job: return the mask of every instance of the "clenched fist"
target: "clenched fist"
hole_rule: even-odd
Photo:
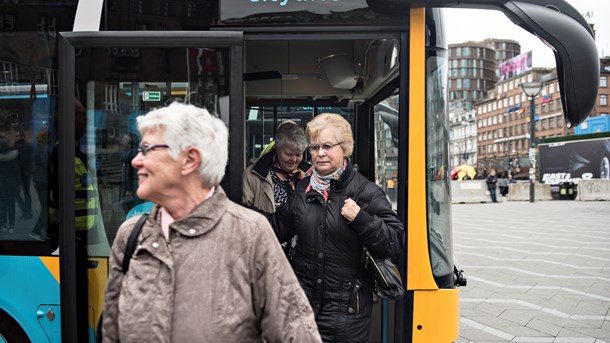
[[[356,202],[350,198],[346,198],[344,202],[344,205],[341,210],[341,215],[342,215],[349,221],[347,222],[352,222],[356,217],[360,210],[360,206],[358,206]]]

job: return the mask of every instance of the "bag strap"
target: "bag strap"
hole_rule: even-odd
[[[133,228],[128,239],[125,249],[122,263],[122,267],[123,273],[127,273],[129,266],[131,258],[134,252],[136,247],[137,239],[146,220],[148,216],[148,213],[143,213],[140,217]]]

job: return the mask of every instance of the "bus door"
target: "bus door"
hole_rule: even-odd
[[[282,121],[291,120],[304,127],[316,115],[327,112],[340,114],[352,125],[355,141],[351,162],[362,174],[382,187],[387,193],[394,207],[405,220],[404,211],[399,211],[399,206],[405,206],[405,199],[398,199],[397,186],[398,175],[399,135],[391,130],[397,130],[399,106],[400,102],[406,103],[399,93],[400,68],[398,55],[401,50],[405,50],[399,32],[378,32],[371,34],[366,32],[323,34],[310,33],[306,35],[276,34],[270,35],[244,32],[244,79],[246,102],[246,165],[253,163],[264,153],[273,139],[277,127]],[[404,327],[402,314],[396,318],[395,312],[402,313],[402,302],[378,301],[373,310],[373,317],[369,342],[390,342],[401,335]],[[310,162],[312,157],[305,151],[304,160]],[[401,152],[405,157],[408,153],[404,147]]]
[[[140,137],[136,125],[136,117],[154,108],[165,106],[176,100],[206,108],[212,113],[222,118],[230,129],[230,151],[228,172],[222,186],[233,201],[241,202],[241,174],[244,168],[243,143],[244,128],[243,111],[242,34],[238,32],[148,32],[76,32],[62,33],[60,38],[58,138],[59,185],[58,190],[59,253],[61,257],[61,330],[62,342],[84,342],[83,338],[93,339],[103,302],[103,294],[108,272],[108,255],[118,228],[126,218],[151,210],[152,204],[137,197],[137,174],[130,162],[137,153]],[[77,129],[84,124],[84,130]]]

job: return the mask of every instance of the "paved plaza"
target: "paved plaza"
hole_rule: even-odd
[[[511,202],[480,204],[454,204],[452,208],[454,235],[454,253],[464,270],[469,284],[461,289],[461,314],[459,343],[514,342],[533,342],[610,343],[610,202],[557,201],[524,202]]]

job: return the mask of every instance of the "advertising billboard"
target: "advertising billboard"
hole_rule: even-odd
[[[548,184],[555,185],[565,182],[573,182],[577,184],[582,179],[610,179],[610,137],[594,139],[544,144],[539,144],[540,173],[543,183]]]
[[[531,70],[532,70],[532,51],[528,51],[530,52],[523,53],[505,61],[499,64],[497,72],[498,80],[501,81],[507,80],[515,76],[520,75]]]

